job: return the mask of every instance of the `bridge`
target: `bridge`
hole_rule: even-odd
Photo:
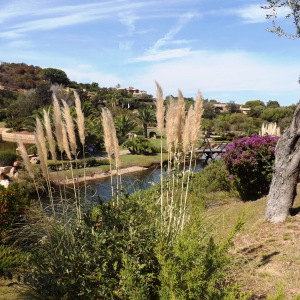
[[[215,160],[221,153],[225,153],[226,151],[226,146],[227,146],[229,142],[211,142],[209,139],[205,138],[204,137],[204,142],[202,146],[199,148],[195,150],[195,153],[204,155],[205,154],[206,158],[205,156],[206,161],[209,159]]]

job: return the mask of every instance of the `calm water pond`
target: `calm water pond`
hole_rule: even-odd
[[[160,167],[155,169],[149,169],[142,171],[124,174],[121,178],[122,182],[122,189],[124,193],[133,193],[141,189],[145,190],[150,188],[156,183],[160,181],[161,171]],[[95,196],[99,196],[102,200],[106,202],[111,199],[111,177],[99,179],[97,181],[88,183],[88,195],[91,200]],[[203,160],[197,160],[196,165],[193,162],[193,171],[198,172],[208,164]],[[45,204],[49,203],[49,199],[45,193],[41,198]],[[70,199],[72,198],[73,192],[73,188],[69,186],[67,190],[68,190]],[[116,177],[113,177],[113,186],[116,187]],[[84,184],[80,184],[81,191],[84,193]],[[59,191],[57,187],[55,194],[59,198]],[[163,173],[165,175],[167,174],[164,170]]]
[[[136,191],[141,189],[146,190],[152,186],[156,183],[160,181],[161,171],[160,167],[155,169],[150,169],[122,175],[121,179],[122,181],[122,188],[125,193],[133,193]],[[89,196],[96,195],[100,196],[102,200],[107,201],[111,198],[111,180],[109,176],[108,178],[100,179],[95,182],[88,184],[89,190]],[[202,169],[207,165],[204,160],[199,160],[196,162],[196,166],[193,162],[193,168],[195,172],[199,172]],[[113,177],[113,186],[116,187],[116,179],[117,178]],[[163,174],[166,175],[166,173],[164,170]]]

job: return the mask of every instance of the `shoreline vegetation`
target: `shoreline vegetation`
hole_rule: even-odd
[[[160,143],[160,153],[155,152],[142,145],[148,155],[135,155],[120,151],[113,116],[108,109],[101,110],[107,156],[101,155],[91,158],[87,167],[85,132],[80,100],[76,93],[75,114],[72,118],[68,104],[63,101],[60,109],[55,95],[53,100],[54,114],[52,126],[48,113],[44,110],[44,117],[36,120],[35,140],[41,163],[33,168],[28,159],[28,154],[22,142],[18,141],[24,163],[33,182],[43,176],[46,180],[50,202],[47,209],[40,200],[39,205],[28,208],[19,227],[15,227],[14,236],[6,236],[3,253],[16,253],[16,261],[8,261],[1,272],[17,290],[21,286],[27,289],[23,294],[42,299],[153,299],[161,300],[178,299],[234,299],[239,300],[262,299],[291,299],[299,292],[290,279],[300,263],[294,255],[298,251],[299,222],[295,216],[291,217],[283,224],[273,226],[262,219],[267,199],[261,197],[255,201],[243,202],[233,177],[223,160],[217,160],[198,173],[193,173],[193,166],[196,149],[199,142],[203,104],[202,93],[198,92],[195,104],[185,113],[184,99],[180,89],[177,103],[171,100],[167,108],[163,107],[162,88],[156,82],[158,99],[156,119],[159,138],[153,143]],[[143,170],[155,164],[161,166],[161,181],[150,189],[131,194],[122,193],[121,174]],[[105,203],[99,202],[100,193],[95,194],[95,201],[87,202],[87,181],[111,176],[111,200]],[[50,183],[61,178],[60,196],[56,197]],[[73,184],[74,193],[67,195],[65,185]],[[48,161],[46,140],[49,144],[53,161]],[[79,185],[80,180],[85,183],[85,192]],[[112,184],[112,175],[116,175],[116,185]],[[181,163],[188,168],[187,172],[181,170]],[[167,175],[163,177],[163,169],[166,165]],[[83,154],[83,159],[77,157],[80,150]],[[38,176],[34,170],[42,167]],[[168,153],[163,153],[164,142]],[[164,128],[166,139],[162,139]],[[56,144],[61,155],[57,155]],[[65,153],[70,161],[65,161]],[[277,292],[276,297],[269,296]],[[287,298],[282,293],[287,292]]]

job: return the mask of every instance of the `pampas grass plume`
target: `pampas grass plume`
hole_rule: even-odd
[[[191,105],[185,120],[184,130],[183,137],[183,151],[186,155],[188,152],[191,139],[191,133],[193,125],[194,113],[193,107]]]
[[[63,100],[62,101],[64,108],[64,115],[66,123],[67,128],[67,132],[69,137],[70,144],[73,155],[76,155],[76,151],[77,147],[76,142],[76,138],[75,134],[74,125],[72,117],[70,113],[70,109],[67,103]]]
[[[161,136],[163,135],[164,125],[164,114],[165,108],[164,110],[163,92],[161,86],[155,81],[157,88],[157,97],[156,104],[157,108],[156,110],[157,128],[160,135]]]
[[[111,159],[112,145],[112,139],[111,134],[110,127],[107,110],[103,108],[102,111],[102,121],[104,133],[104,140],[105,146],[108,156],[109,159]]]
[[[40,160],[41,167],[44,177],[46,178],[48,177],[47,172],[47,150],[45,144],[45,139],[41,122],[38,117],[37,119],[36,117],[36,131],[34,134],[34,136],[38,152]]]
[[[198,141],[200,132],[200,127],[202,118],[203,110],[203,106],[202,95],[200,91],[198,91],[195,103],[194,112],[194,121],[191,139],[193,147],[194,146],[195,146]]]
[[[63,152],[64,148],[63,147],[62,126],[62,119],[61,112],[57,98],[55,94],[53,92],[53,111],[55,131],[56,138],[59,150],[61,151],[59,152]]]
[[[50,151],[52,156],[53,161],[56,163],[57,159],[56,154],[55,143],[52,132],[51,124],[49,116],[45,110],[46,109],[43,109],[44,117],[44,121],[46,132],[48,142],[50,147]]]
[[[26,168],[29,174],[33,179],[34,177],[34,172],[30,162],[28,154],[25,147],[23,143],[20,139],[20,138],[15,136],[15,139],[18,145],[18,148],[20,152],[24,162]]]
[[[64,125],[61,121],[62,134],[63,142],[63,148],[65,151],[69,160],[70,160],[71,162],[72,158],[69,145],[67,133],[66,129],[65,124]]]
[[[166,116],[166,127],[167,147],[169,152],[170,152],[172,148],[172,143],[175,142],[175,138],[178,142],[177,137],[177,130],[176,122],[177,118],[176,107],[173,98],[170,97],[169,100],[170,101],[168,109]]]
[[[117,168],[119,168],[121,165],[119,149],[119,146],[116,131],[114,124],[112,115],[110,111],[108,110],[107,109],[107,114],[109,122],[110,129],[112,141],[113,149],[115,157],[116,163]]]
[[[76,91],[74,91],[75,99],[75,104],[77,116],[77,118],[78,129],[80,140],[83,147],[85,143],[85,132],[84,119],[84,115],[81,108],[81,102],[78,95]]]
[[[181,91],[182,90],[178,90],[179,93],[178,98],[178,119],[177,134],[178,142],[180,143],[182,140],[183,129],[184,125],[185,111],[185,104],[183,95]]]

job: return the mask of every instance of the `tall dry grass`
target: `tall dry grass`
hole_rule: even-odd
[[[203,111],[203,102],[201,93],[198,91],[194,106],[191,106],[187,114],[185,114],[185,104],[182,92],[179,89],[178,102],[176,103],[171,99],[165,116],[166,122],[166,135],[168,154],[168,166],[167,175],[163,181],[161,174],[161,193],[160,198],[162,226],[162,230],[171,241],[174,240],[179,233],[183,228],[189,217],[188,208],[189,183],[191,178],[192,168],[192,160],[194,155],[194,151],[198,142],[200,135],[200,130]],[[164,114],[162,91],[160,86],[156,81],[157,91],[157,113],[158,133],[164,132],[164,122],[162,117]],[[180,162],[183,163],[183,169],[181,172],[178,167]],[[188,157],[188,170],[185,172],[185,164]],[[181,186],[178,185],[179,177],[181,178]],[[183,156],[179,155],[182,149]]]
[[[114,125],[113,118],[111,112],[107,109],[102,109],[102,121],[104,133],[104,142],[106,150],[107,151],[110,164],[111,189],[112,198],[116,194],[117,205],[119,205],[119,191],[120,187],[119,185],[121,181],[121,175],[119,175],[119,170],[121,166],[120,154],[119,147],[116,130]],[[112,153],[113,153],[115,160],[116,174],[117,172],[116,181],[116,192],[114,193],[113,183],[112,170]]]

